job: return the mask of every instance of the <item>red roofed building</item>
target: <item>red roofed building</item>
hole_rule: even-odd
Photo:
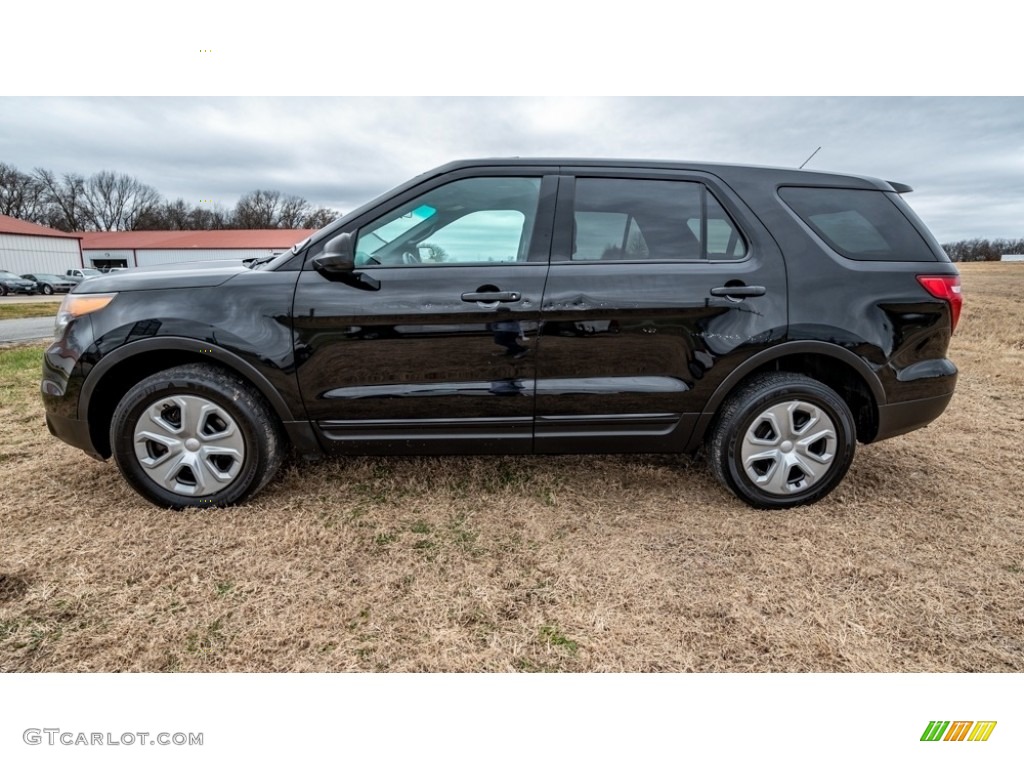
[[[101,268],[116,267],[143,267],[194,261],[251,259],[284,252],[316,231],[312,229],[293,230],[271,229],[267,230],[155,231],[105,232],[80,232],[85,266]]]
[[[20,275],[41,273],[62,275],[68,269],[83,266],[80,235],[67,233],[0,214],[0,269]]]

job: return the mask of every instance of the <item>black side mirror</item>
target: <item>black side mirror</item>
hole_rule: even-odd
[[[340,282],[362,290],[376,291],[380,289],[380,282],[372,277],[355,271],[355,260],[353,236],[347,231],[327,242],[322,253],[312,259],[312,266],[327,279]]]
[[[348,232],[343,232],[328,242],[325,246],[323,252],[312,260],[313,267],[319,272],[331,274],[351,273],[354,269],[354,246],[352,234]]]

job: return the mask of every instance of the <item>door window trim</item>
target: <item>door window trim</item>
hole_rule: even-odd
[[[385,200],[322,237],[305,249],[303,271],[313,270],[312,259],[322,251],[325,244],[341,233],[349,231],[355,239],[360,228],[374,221],[420,196],[447,184],[464,179],[505,177],[526,178],[536,178],[540,180],[537,208],[532,230],[529,251],[525,260],[521,261],[458,263],[435,263],[416,265],[416,268],[475,268],[497,266],[514,267],[549,263],[558,185],[558,179],[555,168],[542,166],[525,166],[521,167],[466,168],[429,179]],[[378,265],[368,264],[357,267],[357,271],[402,268],[413,265]]]
[[[698,172],[682,172],[662,170],[635,170],[620,168],[583,168],[563,168],[558,178],[558,197],[555,214],[556,229],[551,246],[551,263],[561,265],[592,265],[597,263],[613,265],[646,264],[712,264],[719,265],[744,263],[754,258],[755,240],[748,234],[752,228],[744,222],[745,215],[737,209],[733,198],[715,176]],[[745,256],[738,258],[718,258],[622,259],[612,260],[572,259],[575,219],[575,198],[576,182],[580,179],[593,179],[690,182],[702,184],[701,213],[702,253],[706,251],[707,195],[711,196],[727,214],[746,246]],[[561,258],[555,254],[569,254]]]

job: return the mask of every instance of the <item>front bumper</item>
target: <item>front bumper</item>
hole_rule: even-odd
[[[89,427],[87,422],[58,415],[48,412],[45,417],[47,427],[51,434],[72,446],[80,449],[93,458],[104,462],[105,458],[98,452],[93,445]]]

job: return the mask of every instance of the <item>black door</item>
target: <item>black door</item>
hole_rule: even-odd
[[[548,260],[556,178],[521,169],[430,183],[428,189],[417,188],[375,208],[351,224],[356,240],[356,280],[334,281],[307,267],[297,283],[294,311],[299,382],[308,413],[327,449],[338,452],[375,453],[531,452],[532,444],[537,332]]]
[[[634,178],[613,170],[605,176],[591,169],[561,178],[551,266],[543,302],[543,325],[537,374],[536,451],[681,451],[707,400],[740,359],[785,339],[787,324],[785,271],[781,255],[766,231],[716,179],[700,174],[663,174],[655,178]]]

